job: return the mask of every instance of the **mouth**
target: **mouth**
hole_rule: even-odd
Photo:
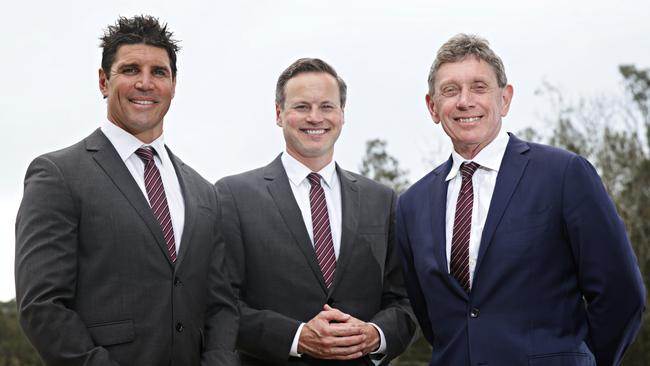
[[[146,106],[155,104],[159,103],[157,101],[149,99],[140,99],[132,98],[128,100],[130,101],[128,102],[138,105]]]
[[[310,129],[304,128],[306,129],[300,129],[301,131],[302,132],[308,135],[314,136],[321,135],[325,134],[328,130],[329,129]]]
[[[483,117],[481,116],[475,116],[471,117],[460,117],[454,118],[455,121],[461,123],[470,123],[475,122],[481,119]]]

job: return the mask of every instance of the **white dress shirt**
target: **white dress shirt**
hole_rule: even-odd
[[[473,283],[474,274],[483,228],[485,224],[502,159],[509,140],[507,133],[502,128],[496,138],[486,146],[471,160],[480,165],[472,177],[473,191],[474,195],[473,200],[471,227],[469,245],[469,270],[470,288]],[[470,162],[453,150],[452,157],[453,163],[450,171],[446,178],[449,182],[448,187],[446,207],[446,250],[448,269],[450,271],[452,236],[457,201],[462,181],[460,167],[463,162]]]
[[[342,210],[340,182],[337,174],[335,161],[332,161],[328,164],[317,173],[321,176],[321,185],[324,190],[330,224],[335,255],[338,261],[340,250],[340,243],[342,228]],[[295,199],[301,211],[302,216],[313,245],[313,231],[309,193],[311,185],[307,177],[313,171],[286,152],[281,155],[282,163],[290,183],[291,189]],[[290,351],[290,356],[299,357],[302,355],[298,353],[299,336],[305,323],[301,323],[294,337]],[[383,332],[377,325],[370,323],[377,329],[380,335],[380,345],[378,349],[371,354],[377,354],[384,353],[386,349],[386,341]]]
[[[109,121],[105,121],[101,126],[101,130],[116,150],[145,197],[149,203],[149,200],[144,180],[144,163],[135,153],[136,149],[146,146],[152,146],[155,150],[154,161],[160,173],[170,212],[174,234],[176,253],[180,253],[180,244],[184,226],[184,202],[178,178],[173,165],[165,148],[163,134],[158,138],[149,144],[145,144],[134,136]]]

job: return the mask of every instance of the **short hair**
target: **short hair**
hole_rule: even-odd
[[[275,101],[283,110],[286,97],[285,86],[290,79],[302,73],[313,72],[321,72],[329,74],[336,79],[339,89],[341,109],[345,107],[347,88],[347,86],[343,79],[338,75],[334,68],[322,60],[317,58],[300,58],[293,63],[282,72],[277,80],[275,97]]]
[[[161,25],[157,18],[147,15],[141,15],[130,18],[120,16],[114,25],[109,25],[100,39],[101,41],[100,47],[103,49],[101,65],[108,79],[110,76],[110,71],[119,47],[123,45],[143,44],[165,49],[169,57],[172,76],[175,79],[177,70],[176,65],[176,54],[180,49],[177,40],[173,39],[173,33],[167,29],[167,23]]]
[[[470,55],[488,63],[494,69],[499,87],[504,88],[507,84],[507,79],[504,66],[501,59],[489,46],[489,42],[480,36],[460,33],[451,38],[438,50],[436,58],[430,69],[428,78],[429,94],[432,97],[434,93],[434,86],[436,75],[439,69],[443,64],[461,61]]]

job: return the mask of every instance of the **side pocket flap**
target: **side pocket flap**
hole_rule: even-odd
[[[98,324],[87,327],[88,330],[95,344],[101,346],[106,346],[130,342],[134,341],[135,334],[133,320],[124,320],[122,321],[118,321]]]

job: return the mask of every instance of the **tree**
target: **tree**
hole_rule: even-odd
[[[386,141],[378,139],[374,139],[366,142],[366,154],[363,159],[360,168],[360,173],[365,176],[394,189],[399,194],[408,189],[409,183],[406,177],[408,171],[399,168],[398,160],[386,152]]]
[[[38,366],[43,365],[35,351],[22,332],[18,324],[15,299],[5,303],[0,303],[0,366]]]

